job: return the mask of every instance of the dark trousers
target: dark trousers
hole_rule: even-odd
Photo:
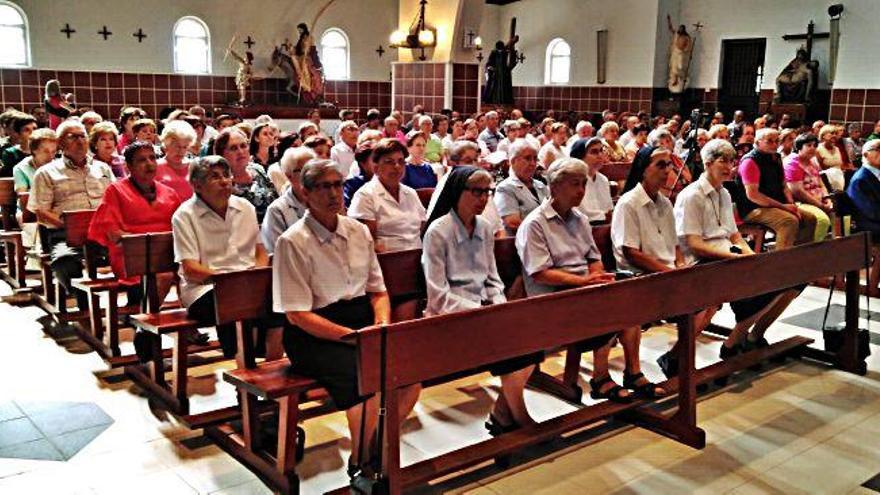
[[[71,284],[72,280],[83,276],[83,253],[81,248],[72,248],[66,244],[66,229],[51,229],[41,225],[39,231],[44,252],[50,253],[50,266],[57,281],[69,294],[75,296],[80,310],[88,309],[88,298],[86,293],[75,288]],[[59,306],[64,301],[58,301]]]
[[[187,310],[189,317],[197,321],[203,326],[216,326],[218,337],[225,358],[233,358],[237,352],[236,326],[232,323],[216,325],[216,312],[213,289],[204,294],[191,304]],[[283,326],[284,315],[273,314],[264,319],[252,321],[247,321],[243,323],[245,329],[256,327],[257,331],[257,338],[255,350],[258,355],[265,353],[266,339],[269,328],[279,327]]]

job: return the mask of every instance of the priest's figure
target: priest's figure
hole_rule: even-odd
[[[495,48],[489,55],[486,66],[486,84],[483,99],[485,103],[514,104],[512,78],[512,70],[518,62],[514,46],[519,36],[515,36],[506,44],[500,40],[496,43]]]

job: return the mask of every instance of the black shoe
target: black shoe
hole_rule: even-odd
[[[757,340],[754,341],[746,338],[746,342],[744,346],[747,350],[760,349],[769,347],[769,342],[763,336]]]
[[[660,367],[667,379],[677,376],[679,368],[679,363],[677,357],[672,352],[667,352],[660,356],[656,361],[659,367]]]
[[[494,415],[490,413],[488,420],[483,424],[491,436],[496,437],[515,430],[519,427],[516,423],[502,424]]]
[[[722,345],[719,353],[720,359],[725,360],[731,358],[741,353],[742,349],[740,345],[736,345],[732,347],[729,347],[723,344]]]
[[[193,331],[188,334],[187,339],[187,343],[190,345],[195,345],[204,346],[209,342],[210,336],[206,333],[195,331]]]

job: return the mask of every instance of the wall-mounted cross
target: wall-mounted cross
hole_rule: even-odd
[[[376,50],[375,50],[380,58],[384,55],[385,51],[381,44]]]
[[[140,27],[137,32],[132,35],[133,36],[137,38],[138,38],[138,42],[141,43],[143,39],[147,37],[147,35],[143,33],[142,29]]]
[[[76,32],[76,30],[70,27],[69,23],[66,23],[64,29],[60,30],[60,32],[65,33],[68,40],[71,38],[71,34]]]
[[[247,38],[243,43],[248,46],[249,51],[256,42],[252,39],[250,35],[249,34]]]
[[[114,34],[113,33],[107,29],[106,24],[101,31],[98,31],[98,34],[103,36],[104,40],[106,41],[110,35]]]
[[[522,64],[526,58],[522,52],[519,52],[517,59],[520,64]]]
[[[479,62],[483,62],[482,61],[484,58],[482,51],[479,51],[477,57],[476,57]]]
[[[787,34],[782,37],[785,41],[794,40],[806,40],[806,44],[805,49],[809,60],[812,60],[812,49],[814,40],[830,38],[830,33],[826,32],[822,33],[815,33],[815,23],[811,20],[808,24],[806,33],[796,34]]]
[[[468,30],[467,34],[466,32],[467,42],[468,46],[473,46],[474,42],[474,38],[476,37],[476,33],[473,32],[473,30]]]

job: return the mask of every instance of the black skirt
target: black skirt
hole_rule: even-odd
[[[314,379],[326,389],[339,410],[346,410],[366,400],[368,396],[361,396],[358,389],[358,381],[356,347],[352,344],[339,341],[317,338],[300,328],[286,321],[283,340],[286,353],[292,363],[292,371]],[[339,325],[354,329],[364,328],[374,323],[374,313],[367,295],[349,300],[343,300],[312,311],[315,313]]]

